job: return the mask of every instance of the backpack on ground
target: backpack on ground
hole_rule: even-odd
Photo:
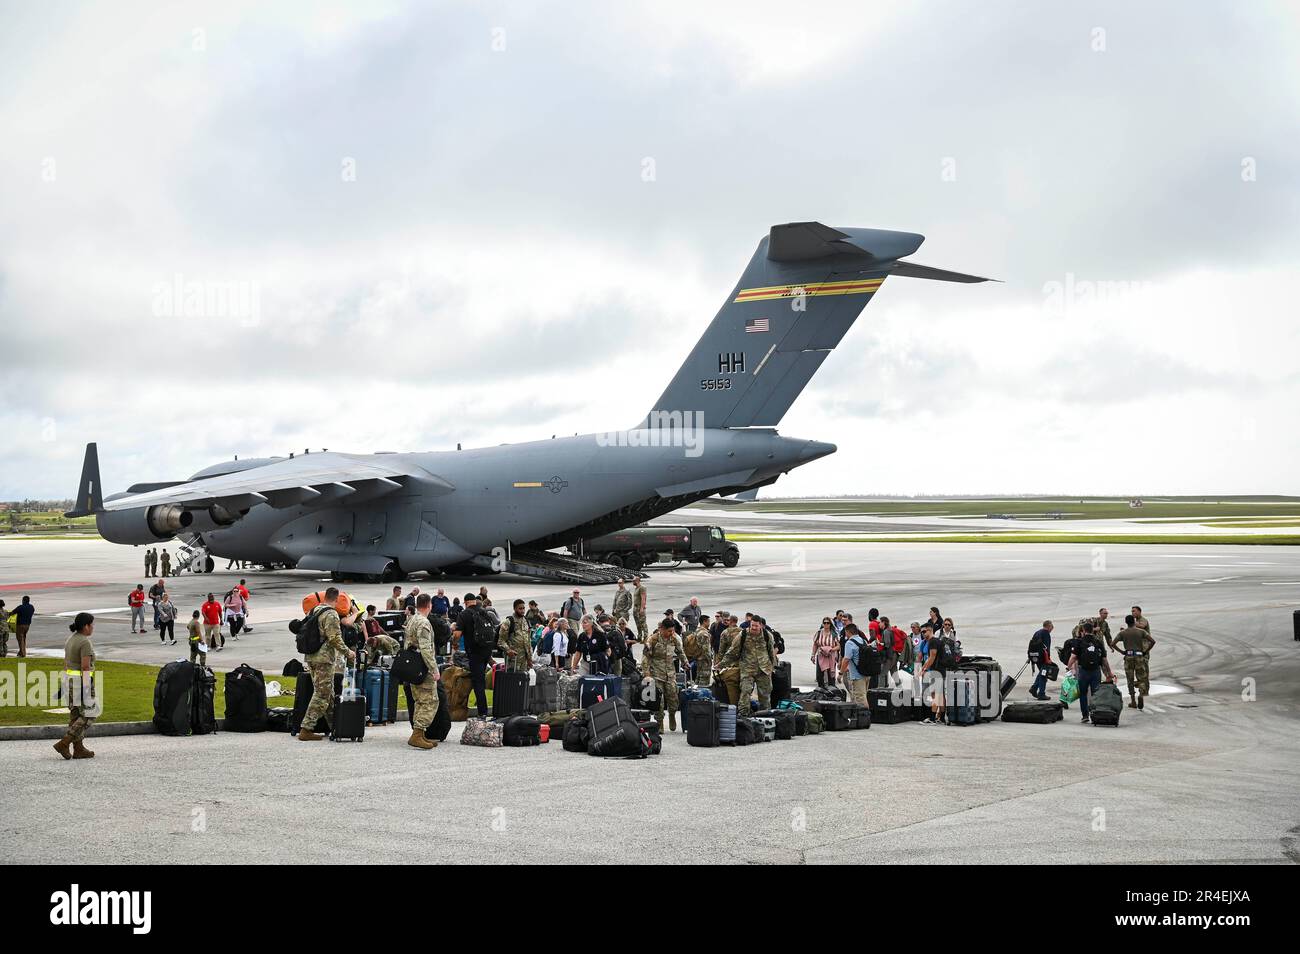
[[[244,664],[225,674],[225,712],[224,727],[227,731],[240,732],[261,732],[267,729],[267,709],[265,681],[262,672]]]

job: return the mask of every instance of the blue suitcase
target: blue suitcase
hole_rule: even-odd
[[[396,722],[396,693],[392,692],[391,671],[377,667],[371,667],[364,670],[361,687],[367,702],[367,718],[371,725],[381,725]]]
[[[689,687],[679,690],[678,698],[679,704],[679,719],[682,731],[686,731],[687,724],[686,719],[689,702],[703,700],[713,701],[713,695],[710,689],[702,687]]]
[[[579,708],[589,710],[598,702],[603,699],[622,698],[622,681],[621,677],[609,675],[597,675],[593,676],[583,676],[580,683],[579,698]]]

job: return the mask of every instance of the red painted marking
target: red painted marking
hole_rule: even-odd
[[[97,583],[89,582],[63,581],[40,582],[0,585],[0,592],[27,591],[35,591],[62,588],[70,588],[102,585]]]

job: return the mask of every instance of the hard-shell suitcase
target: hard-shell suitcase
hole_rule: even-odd
[[[946,715],[950,725],[965,726],[978,724],[979,712],[975,681],[969,676],[959,672],[947,676],[944,686]]]
[[[869,706],[854,703],[852,712],[854,729],[870,729],[872,721],[872,714]]]
[[[906,704],[901,691],[886,689],[868,689],[868,700],[873,721],[880,724],[892,725],[912,721],[911,705]]]
[[[762,741],[772,741],[776,739],[777,735],[777,724],[775,718],[765,717],[754,717],[751,721],[756,722],[763,732]]]
[[[389,724],[396,721],[397,695],[393,688],[390,670],[377,667],[370,667],[365,669],[360,682],[360,686],[367,700],[367,716],[372,726]]]
[[[224,681],[225,709],[224,730],[236,732],[261,732],[267,730],[267,711],[265,683],[263,673],[245,664],[225,674]]]
[[[1104,682],[1091,693],[1088,699],[1089,716],[1093,725],[1117,726],[1124,706],[1122,694],[1114,683]]]
[[[215,694],[216,678],[211,668],[201,665],[195,665],[194,678],[191,694],[191,735],[213,734],[218,730],[215,714]]]
[[[1004,707],[1001,719],[1006,722],[1021,723],[1048,724],[1060,721],[1063,717],[1063,707],[1059,702],[1049,701],[1032,700],[1007,703]]]
[[[718,719],[718,729],[719,745],[734,745],[736,737],[737,711],[735,705],[725,705],[719,702]]]
[[[686,712],[687,743],[691,746],[700,747],[715,747],[720,744],[719,731],[719,705],[713,698],[707,699],[694,699],[688,705]]]
[[[689,704],[694,701],[701,700],[714,700],[711,690],[701,687],[689,686],[679,692],[679,711],[683,726],[686,726],[686,717],[689,711]]]
[[[617,698],[622,699],[622,681],[621,677],[609,675],[581,676],[579,696],[579,707],[590,710],[598,701]]]
[[[852,729],[856,726],[855,704],[848,702],[834,702],[822,701],[819,706],[819,712],[823,717],[826,731],[844,731]]]
[[[191,718],[192,712],[191,695],[194,679],[195,664],[184,660],[179,660],[163,665],[158,674],[155,685],[153,723],[162,735],[182,736],[191,734]]]
[[[525,747],[539,745],[541,741],[540,736],[540,721],[534,716],[521,714],[510,716],[500,720],[503,724],[503,745],[511,747]]]
[[[339,698],[335,699],[333,726],[330,733],[331,740],[336,742],[345,740],[358,742],[364,740],[367,712],[366,696],[361,694],[352,699],[346,700]]]
[[[956,676],[970,680],[975,688],[972,701],[975,706],[977,720],[988,721],[995,720],[1000,717],[1004,695],[1001,688],[1005,682],[1000,666],[989,657],[964,657],[954,672]]]
[[[530,696],[530,681],[529,674],[525,672],[513,672],[501,670],[496,673],[493,690],[492,715],[498,718],[524,715],[528,713]]]

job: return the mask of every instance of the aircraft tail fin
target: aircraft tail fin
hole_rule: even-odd
[[[86,444],[85,454],[78,492],[73,510],[64,513],[65,517],[83,517],[103,512],[103,503],[96,443]]]
[[[900,260],[919,249],[925,237],[914,233],[858,228],[835,229],[814,221],[776,225],[760,243],[734,290],[641,425],[681,421],[684,415],[693,414],[695,427],[776,426],[885,280],[890,275],[947,281],[980,282],[989,280]]]

